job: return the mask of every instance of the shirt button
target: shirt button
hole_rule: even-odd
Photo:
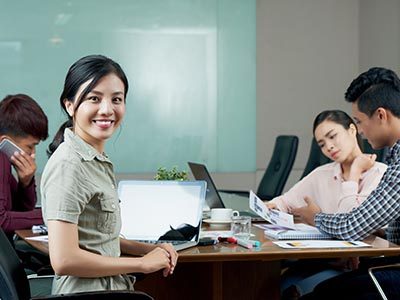
[[[115,208],[115,204],[112,204],[111,206],[114,210]]]
[[[111,185],[112,189],[115,189],[115,185],[113,184]]]

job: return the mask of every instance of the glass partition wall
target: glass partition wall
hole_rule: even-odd
[[[39,172],[43,169],[47,159],[45,149],[65,117],[59,108],[59,99],[67,69],[76,59],[89,54],[102,54],[112,58],[121,64],[129,79],[130,89],[127,99],[127,113],[121,129],[108,144],[107,153],[115,164],[115,170],[119,173],[151,173],[161,166],[187,169],[186,161],[204,162],[212,172],[253,172],[256,168],[256,27],[256,0],[118,0],[114,1],[76,0],[20,0],[12,1],[0,0],[0,98],[8,94],[26,93],[38,101],[48,116],[50,124],[50,138],[38,147],[37,154]]]

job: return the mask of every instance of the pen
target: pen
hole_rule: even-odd
[[[221,242],[226,242],[234,244],[238,243],[237,242],[236,238],[232,237],[218,237],[218,241]]]

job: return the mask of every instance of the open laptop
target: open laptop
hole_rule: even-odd
[[[154,243],[169,242],[173,244],[176,250],[180,250],[197,245],[199,240],[202,218],[202,209],[204,204],[206,192],[206,181],[155,181],[131,180],[129,181],[119,181],[118,190],[120,202],[122,225],[121,234],[124,238],[143,242]]]
[[[233,194],[223,193],[225,197],[224,197],[223,201],[221,195],[218,191],[205,165],[197,163],[191,162],[187,162],[195,179],[198,180],[203,180],[207,182],[207,187],[206,202],[210,208],[223,208],[227,207],[239,211],[240,215],[246,216],[250,216],[252,219],[252,221],[265,221],[263,219],[252,211],[249,206],[249,198]]]

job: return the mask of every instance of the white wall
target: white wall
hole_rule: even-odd
[[[367,0],[361,0],[360,5],[360,72],[366,71],[369,67],[377,66],[386,67],[398,72],[400,69],[400,1],[396,0],[385,0],[381,1]]]
[[[305,166],[312,137],[312,122],[317,113],[326,109],[342,109],[349,112],[349,105],[344,102],[343,95],[348,84],[358,71],[359,57],[359,32],[358,28],[359,0],[304,0],[300,1],[282,0],[258,0],[257,5],[257,169],[256,174],[244,174],[235,182],[229,182],[230,187],[240,186],[252,177],[254,181],[251,187],[255,189],[264,172],[273,150],[275,139],[279,134],[291,134],[299,136],[299,148],[293,171],[286,186],[290,187],[298,180]],[[226,188],[224,180],[220,178],[217,185]]]

